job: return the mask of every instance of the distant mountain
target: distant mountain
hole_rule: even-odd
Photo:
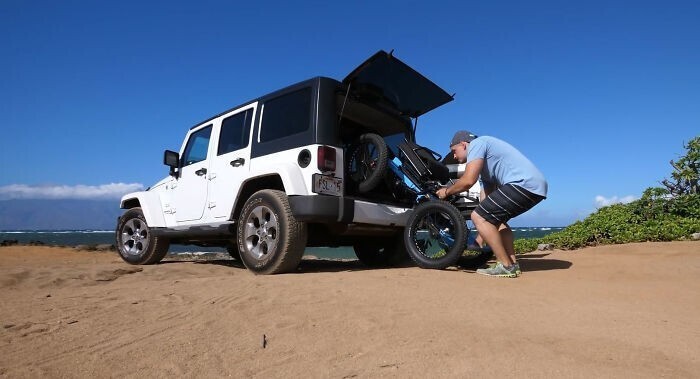
[[[116,226],[117,217],[123,212],[119,208],[119,200],[84,200],[62,199],[58,200],[38,199],[15,199],[11,200],[0,200],[0,230],[81,230],[85,229],[100,230],[113,230]]]

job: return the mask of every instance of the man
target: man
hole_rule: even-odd
[[[461,163],[466,163],[465,173],[451,187],[439,189],[436,194],[440,199],[469,190],[480,177],[482,183],[481,202],[471,214],[471,218],[481,236],[492,249],[498,262],[490,268],[476,270],[480,274],[498,277],[516,277],[520,275],[520,268],[515,257],[512,232],[507,223],[508,220],[527,211],[547,197],[547,183],[542,173],[524,155],[511,145],[499,139],[488,136],[479,137],[467,131],[457,131],[450,144],[450,148],[456,160]]]

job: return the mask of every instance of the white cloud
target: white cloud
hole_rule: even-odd
[[[632,195],[622,197],[614,196],[607,198],[601,195],[596,196],[594,201],[597,208],[599,208],[610,205],[620,203],[626,204],[636,200],[636,197]]]
[[[110,183],[106,184],[93,186],[87,185],[77,185],[73,186],[63,185],[32,186],[21,184],[13,184],[4,186],[0,186],[0,200],[17,199],[117,199],[127,193],[144,189],[141,183]]]

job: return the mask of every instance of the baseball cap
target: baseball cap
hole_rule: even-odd
[[[461,142],[470,142],[477,138],[478,136],[468,131],[464,130],[460,130],[455,133],[450,143],[450,147],[451,147]]]

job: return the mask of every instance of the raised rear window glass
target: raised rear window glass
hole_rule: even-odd
[[[221,132],[218,147],[218,155],[222,155],[234,151],[241,149],[248,146],[252,113],[252,109],[228,117],[222,121]]]
[[[212,127],[211,125],[208,126],[193,133],[190,137],[186,146],[182,159],[182,167],[205,160],[207,157],[207,153]]]
[[[400,134],[395,134],[383,137],[387,145],[391,150],[394,154],[398,154],[398,145],[406,140],[410,140],[410,135],[402,133],[398,133]]]
[[[262,117],[262,122],[260,134],[260,142],[265,142],[306,131],[310,127],[311,101],[311,88],[309,87],[269,100],[264,105]]]

